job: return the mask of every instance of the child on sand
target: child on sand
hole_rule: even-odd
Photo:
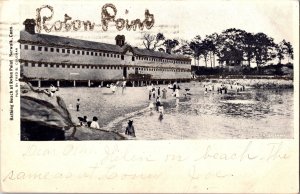
[[[98,122],[97,123],[98,119],[98,118],[94,116],[93,119],[93,120],[90,126],[92,128],[99,129],[100,128]]]
[[[133,137],[137,137],[135,135],[134,125],[133,127],[133,121],[131,120],[129,120],[128,125],[126,128],[125,133],[127,135],[129,135]]]

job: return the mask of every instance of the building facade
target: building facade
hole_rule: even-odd
[[[67,86],[71,85],[76,86],[96,86],[121,80],[127,80],[129,84],[136,85],[142,85],[151,83],[162,83],[174,81],[188,81],[191,76],[191,59],[182,55],[174,55],[163,52],[153,51],[142,49],[125,44],[125,37],[121,35],[116,36],[116,45],[76,39],[50,35],[35,33],[35,21],[27,19],[24,23],[26,29],[20,32],[20,53],[21,75],[39,86],[46,86],[50,83],[59,86]]]

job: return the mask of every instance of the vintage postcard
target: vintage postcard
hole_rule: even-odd
[[[281,1],[227,1],[223,0],[181,1],[174,0],[158,1],[109,1],[53,0],[21,1],[8,0],[0,2],[1,70],[1,192],[128,193],[299,193],[299,2],[293,0]]]

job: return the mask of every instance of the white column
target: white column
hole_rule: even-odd
[[[88,87],[92,86],[91,85],[91,81],[89,79],[88,81]]]
[[[74,79],[73,84],[73,86],[76,87],[76,81]]]
[[[103,87],[103,81],[101,81],[101,87]]]
[[[60,82],[61,81],[57,80],[57,87],[60,87]]]

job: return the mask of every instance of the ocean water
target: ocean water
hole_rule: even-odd
[[[246,90],[238,93],[234,90],[229,90],[227,94],[219,94],[215,91],[205,92],[202,85],[193,86],[189,83],[181,86],[181,97],[177,98],[169,96],[167,100],[163,100],[164,112],[163,119],[159,120],[159,113],[147,109],[114,124],[112,128],[120,133],[124,133],[128,118],[134,120],[134,125],[136,132],[137,139],[148,139],[150,140],[163,139],[249,139],[253,138],[258,139],[272,138],[276,139],[283,138],[293,138],[293,89],[287,89],[282,90],[274,89],[258,89],[246,88]],[[184,96],[185,91],[184,88],[189,88],[191,95]]]

